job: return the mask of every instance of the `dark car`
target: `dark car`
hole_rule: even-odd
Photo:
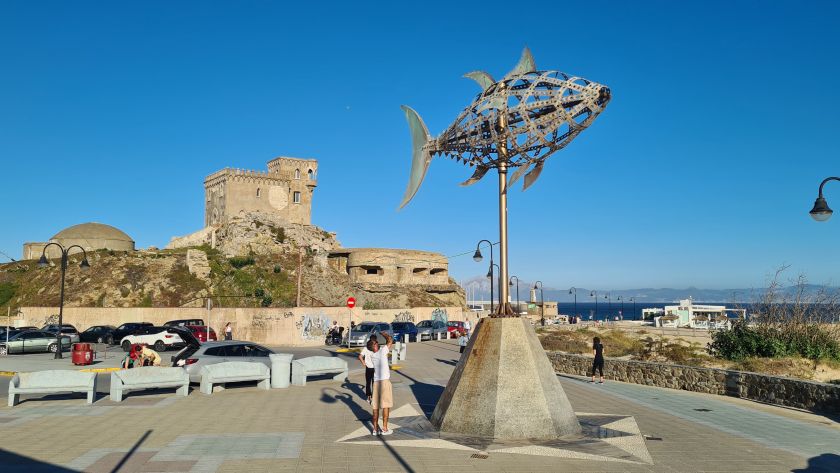
[[[205,325],[203,319],[181,319],[177,320],[168,321],[162,325],[166,327],[181,326],[188,326],[192,325],[203,326]]]
[[[114,333],[117,331],[116,327],[108,325],[101,325],[97,326],[93,326],[80,333],[80,342],[97,343],[105,343],[109,345],[113,345],[115,341]]]
[[[125,336],[130,335],[142,328],[147,327],[152,327],[153,324],[146,322],[135,322],[133,323],[125,323],[116,328],[112,335],[114,342],[119,343]]]
[[[410,342],[416,342],[417,340],[418,331],[416,325],[411,322],[394,322],[391,324],[393,332],[395,341],[405,342],[405,335],[408,335]]]

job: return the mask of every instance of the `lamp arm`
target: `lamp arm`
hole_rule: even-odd
[[[62,252],[62,253],[66,250],[63,246],[56,242],[50,242],[42,248],[42,256],[46,256],[46,249],[51,246],[54,245],[58,247]]]
[[[819,197],[822,198],[823,196],[823,188],[826,183],[833,180],[838,181],[840,181],[840,177],[828,177],[822,181],[819,187]]]

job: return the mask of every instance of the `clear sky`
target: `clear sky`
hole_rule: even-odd
[[[480,68],[499,78],[514,66],[524,45],[532,49],[538,68],[568,72],[610,86],[614,98],[604,113],[570,145],[550,158],[539,181],[527,191],[510,193],[510,272],[529,282],[540,278],[547,287],[628,288],[651,287],[760,287],[773,268],[786,263],[815,283],[838,283],[840,216],[820,225],[807,216],[822,178],[840,174],[840,80],[840,2],[474,2],[394,2],[374,6],[359,2],[61,2],[7,1],[0,4],[0,203],[0,250],[19,259],[24,241],[44,241],[64,227],[91,220],[115,225],[133,236],[139,247],[164,246],[172,236],[192,233],[203,225],[203,177],[223,167],[264,169],[267,160],[280,155],[317,158],[320,170],[313,211],[313,223],[337,233],[344,246],[419,248],[451,255],[472,251],[480,238],[498,240],[495,174],[468,189],[457,186],[472,172],[449,160],[433,160],[425,182],[409,206],[397,213],[410,170],[410,138],[400,104],[413,106],[436,136],[471,102],[479,88],[461,75]],[[467,255],[451,259],[451,275],[464,280],[487,271]],[[840,182],[825,187],[829,204],[840,211]]]

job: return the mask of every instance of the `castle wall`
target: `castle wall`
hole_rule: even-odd
[[[331,266],[337,270],[346,272],[353,283],[424,285],[449,285],[448,262],[446,257],[438,253],[414,250],[370,248],[338,249],[330,253],[329,260]]]

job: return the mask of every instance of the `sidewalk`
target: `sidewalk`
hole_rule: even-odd
[[[592,385],[579,378],[562,376],[560,380],[585,429],[603,433],[598,441],[559,441],[549,445],[492,442],[442,435],[429,429],[428,418],[459,357],[457,344],[443,341],[411,344],[401,370],[393,372],[395,407],[391,420],[396,433],[388,438],[369,435],[370,407],[362,396],[364,377],[351,353],[338,355],[349,361],[351,372],[349,383],[310,379],[305,387],[261,391],[248,382],[205,397],[195,389],[184,399],[168,391],[130,394],[122,404],[113,403],[105,396],[89,407],[80,396],[46,400],[29,400],[14,408],[0,407],[0,420],[4,433],[0,453],[3,472],[70,471],[150,471],[212,472],[217,471],[383,472],[568,471],[694,472],[698,471],[761,472],[818,471],[840,471],[840,431],[833,422],[819,416],[706,395],[619,383]],[[335,353],[333,347],[303,350],[298,356]]]

